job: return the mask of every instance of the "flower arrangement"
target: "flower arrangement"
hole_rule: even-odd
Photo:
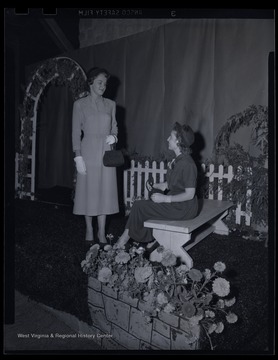
[[[156,262],[149,261],[144,253],[144,248],[133,246],[127,251],[107,245],[101,250],[98,244],[94,244],[88,251],[85,259],[80,263],[84,272],[117,291],[126,293],[133,298],[137,298],[145,303],[145,308],[143,312],[147,322],[151,322],[158,312],[162,311],[186,318],[192,326],[200,325],[209,340],[211,349],[214,349],[210,335],[214,333],[218,334],[223,332],[226,323],[231,324],[237,322],[238,316],[229,309],[236,303],[235,297],[230,297],[230,283],[222,275],[227,266],[221,261],[214,263],[213,270],[207,269],[203,271],[193,268],[189,269],[185,264],[177,265],[177,258],[171,251],[161,246],[156,249],[159,255]]]

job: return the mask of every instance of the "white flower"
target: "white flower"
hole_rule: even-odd
[[[130,259],[130,255],[124,251],[119,252],[115,258],[115,262],[118,264],[126,264]]]
[[[89,261],[96,258],[98,255],[98,251],[100,247],[99,244],[94,244],[94,245],[90,247],[90,248],[86,254],[86,260]]]
[[[187,265],[183,264],[182,264],[176,268],[176,273],[178,276],[182,276],[183,275],[187,272],[189,271],[189,269]]]
[[[196,315],[192,316],[189,320],[189,323],[194,326],[194,325],[198,325],[200,320],[204,319],[203,318],[203,316],[201,313],[200,315]]]
[[[205,269],[204,274],[205,279],[209,280],[211,277],[211,270],[209,269]]]
[[[201,272],[202,271],[200,271],[197,269],[192,268],[188,273],[188,276],[194,281],[199,281],[201,280],[203,276]]]
[[[230,291],[230,284],[226,279],[222,278],[218,278],[214,280],[212,285],[213,291],[216,294],[221,297],[224,297],[228,295]]]
[[[217,328],[215,330],[216,333],[222,333],[222,332],[224,329],[224,324],[222,322],[218,322],[220,323],[217,323]]]
[[[223,299],[219,299],[217,302],[217,306],[221,309],[223,309],[225,306],[224,300]]]
[[[138,267],[135,269],[134,276],[137,282],[139,283],[143,283],[147,281],[152,274],[153,272],[152,267],[148,266],[150,267]]]
[[[234,296],[233,298],[229,299],[225,299],[224,301],[226,306],[229,307],[230,307],[235,304],[236,300]]]
[[[236,314],[232,313],[229,313],[226,317],[227,322],[229,323],[233,323],[237,322],[238,318]]]
[[[226,265],[222,262],[218,261],[220,262],[216,262],[214,265],[214,269],[218,272],[222,272],[226,269]]]
[[[162,263],[165,267],[170,266],[175,266],[176,264],[177,259],[175,255],[173,254],[171,250],[166,250],[163,252],[161,264]]]
[[[215,313],[214,312],[210,310],[206,310],[205,312],[205,316],[207,317],[214,318],[215,317]]]
[[[216,330],[217,326],[214,322],[213,324],[211,324],[208,330],[208,334],[211,334]]]
[[[82,267],[86,265],[87,265],[87,261],[85,260],[84,259],[81,263],[81,267]]]
[[[114,239],[114,235],[112,234],[107,234],[106,237],[107,239],[112,240]]]
[[[100,245],[99,244],[95,244],[91,246],[89,250],[92,250],[97,249],[97,251],[100,247]]]
[[[140,247],[134,251],[139,255],[145,252],[145,249],[143,247]]]
[[[109,282],[110,279],[112,275],[112,271],[109,268],[105,267],[101,269],[98,274],[98,280],[101,282],[105,283]]]
[[[166,304],[168,303],[168,299],[167,298],[164,294],[163,292],[162,292],[158,294],[157,297],[157,302],[161,305]]]
[[[168,313],[172,313],[175,309],[175,307],[170,303],[169,303],[164,307],[163,311],[164,309],[164,312]]]

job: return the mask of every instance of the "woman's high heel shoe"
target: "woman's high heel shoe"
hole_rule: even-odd
[[[107,243],[105,243],[99,242],[99,246],[101,250],[102,249],[103,250],[106,245],[110,245]]]
[[[145,247],[145,251],[150,254],[151,253],[157,248],[161,245],[155,240],[154,240],[153,244],[149,246],[148,247],[148,243]]]
[[[100,249],[104,249],[105,246],[110,244],[110,241],[108,242],[109,241],[103,242],[100,241],[100,237],[98,233],[98,242],[100,246]],[[104,238],[107,239],[107,238],[108,237]]]

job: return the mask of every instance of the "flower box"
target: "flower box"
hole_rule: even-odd
[[[92,321],[91,330],[97,341],[103,349],[154,350],[195,350],[200,349],[201,338],[205,336],[209,340],[210,348],[214,349],[211,339],[211,333],[219,334],[223,332],[225,322],[234,324],[237,320],[237,315],[231,312],[230,308],[236,302],[235,297],[229,297],[230,291],[230,284],[222,275],[226,268],[225,264],[219,261],[214,264],[213,271],[206,269],[202,271],[193,268],[189,269],[185,264],[177,264],[178,260],[172,252],[161,247],[157,248],[161,259],[157,262],[152,262],[144,255],[144,249],[134,246],[127,251],[114,248],[108,245],[101,249],[97,243],[90,248],[81,264],[84,272],[88,274],[88,304]]]
[[[98,279],[88,276],[88,303],[92,321],[92,329],[96,335],[101,341],[101,346],[105,349],[152,350],[195,350],[199,348],[200,325],[191,326],[187,320],[175,315],[166,313],[162,311],[149,322],[143,315],[144,307],[144,302],[132,298],[125,292],[117,292],[101,283]]]

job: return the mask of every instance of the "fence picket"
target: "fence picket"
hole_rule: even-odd
[[[223,198],[223,190],[222,188],[224,175],[223,172],[224,174],[224,169],[223,165],[219,165],[218,176],[218,183],[217,198],[218,200],[222,200]]]
[[[124,184],[128,184],[128,178],[129,172],[125,171],[124,170],[123,177]],[[124,199],[128,199],[128,186],[126,186],[128,185],[124,186],[123,193]],[[130,206],[130,204],[125,204],[128,205]]]
[[[138,176],[137,177],[137,189],[136,193],[138,197],[141,197],[142,189],[142,167],[141,163],[138,163],[137,168],[137,172]]]
[[[165,164],[162,160],[160,163],[160,165],[159,170],[160,168],[159,175],[159,182],[164,182],[166,181],[165,177],[166,177],[167,168],[165,168]]]
[[[209,178],[209,199],[214,199],[214,167],[215,169],[214,164],[210,164],[209,169],[209,174],[207,175]]]
[[[131,167],[129,171],[130,171],[130,200],[132,202],[134,197],[135,183],[134,185],[135,178],[134,180],[135,170],[135,162],[133,159],[131,162]]]

